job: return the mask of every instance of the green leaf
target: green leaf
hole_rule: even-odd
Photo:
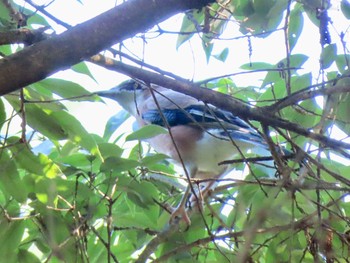
[[[190,32],[196,32],[198,31],[196,27],[202,23],[204,19],[204,12],[196,10],[191,12],[184,16],[181,27],[180,32],[183,32],[183,34],[180,33],[178,36],[176,46],[177,49],[185,42],[189,40],[195,34]],[[188,18],[191,17],[191,19]]]
[[[33,86],[39,86],[52,92],[58,95],[63,98],[66,98],[72,101],[96,101],[97,97],[93,96],[92,95],[92,94],[80,85],[74,82],[61,79],[49,78],[34,84]]]
[[[253,14],[255,10],[254,11],[253,1],[249,0],[237,0],[235,1],[231,1],[231,7],[233,10],[233,14],[236,16],[240,16],[247,17]]]
[[[206,56],[207,63],[209,63],[209,62],[212,52],[214,45],[213,43],[209,42],[207,42],[203,40],[202,42],[202,46]]]
[[[346,18],[349,19],[350,19],[350,2],[347,0],[342,0],[341,3],[341,10]]]
[[[160,126],[151,124],[153,125],[148,125],[143,127],[127,136],[126,139],[126,141],[139,140],[143,140],[154,137],[154,136],[162,134],[167,134],[168,132],[166,129]]]
[[[350,122],[350,93],[343,93],[343,94],[336,95],[338,94],[331,95],[336,97],[337,103],[335,106],[336,116],[337,121],[340,121],[349,124]],[[338,80],[336,84],[337,87],[342,86],[349,87],[350,83],[350,77],[349,77]]]
[[[0,52],[6,56],[11,55],[9,54],[13,54],[12,53],[11,45],[3,45],[1,46],[0,47]],[[0,30],[1,32],[1,28],[0,26]]]
[[[289,24],[288,31],[288,39],[290,47],[290,51],[291,49],[292,51],[296,44],[303,29],[304,23],[303,15],[300,8],[297,8],[301,6],[297,6],[291,11]]]
[[[144,166],[147,166],[152,165],[156,163],[158,163],[165,160],[169,158],[170,157],[164,154],[157,153],[157,154],[150,155],[145,157],[141,160],[141,164]]]
[[[216,55],[214,55],[215,58],[220,61],[225,62],[227,58],[229,51],[229,50],[230,49],[226,48],[222,50],[222,52]]]
[[[20,244],[20,242],[24,234],[24,227],[25,225],[23,220],[7,222],[9,221],[5,220],[1,220],[0,225],[0,243],[1,241],[0,251],[1,257],[6,260],[3,262],[15,262],[16,254],[18,248]],[[13,216],[17,216],[19,215],[15,215]]]
[[[71,67],[72,70],[78,73],[80,73],[88,76],[92,79],[97,83],[97,82],[93,75],[89,69],[86,63],[85,62],[81,62]]]
[[[312,72],[311,74],[310,72],[300,76],[294,76],[291,78],[291,82],[292,92],[296,92],[297,91],[311,86],[309,85],[312,85]]]
[[[20,167],[31,173],[45,176],[49,178],[53,178],[57,176],[62,174],[58,166],[51,161],[46,155],[40,154],[37,156],[29,149],[27,144],[23,143],[19,143],[21,138],[16,137],[8,138],[7,143],[12,146],[8,147],[12,153],[14,159]]]
[[[272,1],[255,1],[255,3],[260,2],[264,4],[262,5],[268,6],[267,3],[270,4],[271,2],[271,7],[268,7],[267,14],[266,16],[268,20],[266,31],[272,31],[276,29],[280,24],[283,18],[283,14],[285,10],[288,3],[288,0],[274,0]]]
[[[45,109],[45,105],[40,104],[40,106],[33,103],[30,103],[25,106],[27,124],[34,129],[38,131],[52,140],[57,140],[66,139],[67,135],[62,128],[52,116],[52,111],[48,108]],[[5,95],[5,98],[12,106],[17,112],[20,112],[20,101],[14,96]]]
[[[124,110],[122,110],[117,113],[117,114],[110,117],[106,124],[104,132],[103,137],[105,140],[109,140],[110,138],[117,129],[124,123],[126,119],[130,116],[129,113]]]
[[[4,104],[1,98],[0,101],[0,131],[5,122],[6,118],[6,113]]]
[[[55,100],[54,99],[52,92],[47,89],[40,86],[36,84],[33,84],[23,90],[24,96],[26,100],[31,101],[31,102],[26,103],[25,107],[29,104],[34,104],[36,105],[44,111],[48,113],[52,112],[53,111],[58,111],[65,110],[66,108],[61,102],[55,101],[55,102],[51,100]],[[39,103],[34,103],[38,101]],[[42,102],[47,102],[45,103],[41,103]]]
[[[311,112],[315,112],[315,115],[310,115],[306,113],[301,111],[297,111],[293,108],[287,108],[283,110],[283,114],[288,117],[288,120],[294,123],[298,123],[300,125],[304,127],[310,128],[317,124],[320,120],[320,115],[316,115],[316,113],[321,111],[319,109],[315,107],[315,102],[310,100],[308,100],[301,102],[300,105],[302,108],[307,109]]]
[[[331,44],[329,45],[328,45],[324,48],[323,49],[321,55],[321,64],[323,69],[325,69],[329,68],[336,59],[337,57],[337,48],[336,44]]]
[[[7,2],[2,2],[1,0],[0,5],[0,31],[8,31],[12,29],[16,29],[17,28],[17,24],[12,17],[12,15],[10,9],[4,4]],[[13,4],[12,2],[11,4]]]
[[[66,165],[69,165],[76,168],[81,169],[90,169],[92,164],[90,159],[88,158],[89,156],[85,154],[81,153],[73,153],[75,154],[70,154],[70,155],[58,158],[57,159],[56,161]]]
[[[35,192],[36,196],[41,203],[55,207],[56,207],[58,199],[57,197],[58,193],[58,181],[56,180],[42,177],[35,181]]]
[[[5,196],[11,196],[19,202],[23,202],[26,200],[28,192],[26,186],[21,179],[16,166],[15,162],[11,159],[6,151],[2,149],[0,157],[0,185],[1,189]]]
[[[120,147],[115,144],[109,143],[99,143],[98,146],[102,156],[105,159],[112,156],[116,157],[120,157],[122,155],[123,151]]]
[[[350,61],[350,55],[348,54],[338,54],[336,60],[336,64],[338,69],[341,74],[344,74],[347,70],[349,68],[348,61]]]
[[[33,15],[30,16],[29,17],[27,23],[31,26],[29,27],[33,29],[33,25],[40,25],[50,27],[50,25],[45,18],[38,13],[39,12],[35,12],[34,15],[33,12],[27,9],[25,10],[28,10],[28,14],[29,12]],[[20,7],[23,9],[23,6]],[[37,28],[37,27],[38,26],[34,27]]]
[[[116,157],[110,157],[106,159],[105,158],[104,164],[103,162],[100,168],[100,170],[103,172],[107,172],[107,173],[111,171],[116,172],[126,171],[132,169],[133,169],[139,166],[139,162],[135,160],[127,159]]]
[[[319,27],[320,22],[318,16],[317,18],[316,10],[321,7],[323,6],[323,0],[302,0],[301,3],[303,4],[303,8],[305,11],[310,20],[315,26]]]
[[[24,6],[26,5],[16,4],[15,1],[11,1],[11,6],[12,4],[14,8],[23,14],[27,17],[27,26],[31,29],[37,29],[39,24],[40,25],[50,27],[52,27],[51,26],[45,18],[45,17],[40,14],[40,12],[33,12],[33,10],[28,9]],[[34,28],[33,26],[34,24]]]
[[[92,154],[97,156],[102,159],[98,148],[96,143],[94,139],[85,129],[77,119],[65,111],[55,112],[50,115],[56,122],[60,124],[61,127],[68,136],[68,138],[77,144],[90,151]]]
[[[300,68],[306,62],[308,58],[309,57],[303,54],[295,54],[290,56],[290,64],[289,66],[293,68],[297,68],[294,70],[290,70],[291,74],[295,73],[296,69]],[[269,72],[268,72],[261,86],[261,87],[265,87],[271,83],[275,83],[282,79],[282,77],[281,72],[275,71],[271,71]],[[274,68],[285,68],[287,64],[285,59],[283,59],[276,64]]]
[[[41,261],[32,253],[24,249],[19,249],[18,257],[18,261],[16,262],[27,263],[40,263]]]
[[[264,38],[271,34],[276,28],[280,23],[283,17],[283,12],[287,5],[287,0],[271,0],[265,1],[261,0],[259,1],[248,1],[253,4],[253,8],[254,12],[248,16],[243,18],[240,24],[240,31],[244,34],[248,34],[254,31],[254,34],[257,34],[258,37],[262,37]],[[265,34],[258,34],[263,33]]]
[[[290,66],[293,67],[297,68],[301,68],[302,65],[307,61],[309,57],[307,55],[303,54],[294,54],[290,56]],[[281,61],[284,65],[286,65],[285,61],[286,61],[285,59]]]
[[[139,206],[144,208],[148,208],[150,206],[155,204],[154,199],[157,195],[157,188],[151,183],[145,181],[139,182],[138,182],[134,180],[126,179],[129,182],[123,186],[122,182],[118,180],[120,186],[124,188],[125,189],[128,194],[132,194],[134,199],[132,201]],[[152,219],[156,220],[156,217]],[[125,187],[126,187],[128,188],[126,190]]]
[[[4,19],[11,20],[11,16],[10,11],[5,5],[4,2],[0,2],[0,16]]]

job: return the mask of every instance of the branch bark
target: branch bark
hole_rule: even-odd
[[[48,35],[44,34],[44,31],[48,28],[45,27],[33,30],[23,28],[8,31],[0,32],[0,45],[14,44],[17,43],[23,43],[27,45],[30,45],[34,43],[39,42],[43,40],[48,38]]]
[[[54,73],[60,70],[65,69],[107,48],[116,43],[131,37],[140,32],[144,31],[158,23],[165,20],[175,14],[189,9],[200,8],[214,1],[212,0],[137,0],[126,2],[84,23],[78,25],[68,30],[61,34],[26,48],[16,53],[5,58],[0,61],[0,96],[41,80]]]

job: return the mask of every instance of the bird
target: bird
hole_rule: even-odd
[[[232,113],[209,104],[205,103],[185,94],[171,90],[155,84],[149,84],[137,79],[128,79],[112,89],[96,92],[97,95],[114,100],[135,118],[139,127],[152,124],[162,126],[168,129],[169,133],[157,135],[147,140],[157,152],[165,154],[171,158],[175,164],[183,168],[184,172],[189,178],[205,180],[218,179],[227,173],[229,165],[218,165],[222,161],[231,159],[235,156],[240,155],[250,149],[257,147],[265,149],[269,149],[268,145],[261,134],[248,123]],[[172,210],[170,221],[181,217],[189,226],[191,222],[186,210],[186,202],[193,189],[189,183],[178,206]],[[213,180],[205,186],[203,191],[207,191],[213,184]]]

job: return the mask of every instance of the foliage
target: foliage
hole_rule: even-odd
[[[106,123],[104,135],[91,134],[69,110],[67,101],[96,103],[102,100],[75,81],[51,77],[0,98],[0,244],[1,258],[7,262],[122,262],[144,261],[148,258],[160,262],[332,262],[346,262],[349,255],[349,220],[350,208],[347,195],[350,188],[349,150],[331,144],[325,145],[295,132],[277,129],[265,134],[298,154],[307,151],[307,163],[300,168],[297,162],[290,160],[269,168],[252,161],[249,165],[242,162],[234,167],[239,171],[247,171],[243,180],[228,178],[207,200],[202,213],[192,212],[189,230],[182,224],[168,226],[169,215],[166,204],[176,205],[181,197],[181,184],[173,177],[177,173],[165,155],[154,152],[138,141],[167,131],[153,125],[125,135],[122,124],[129,118],[122,111]],[[221,76],[203,81],[206,87],[231,95],[255,107],[267,107],[278,116],[304,128],[343,142],[348,141],[350,132],[349,59],[346,38],[347,32],[343,32],[333,41],[329,39],[328,21],[322,21],[329,6],[320,0],[289,1],[285,0],[232,0],[215,3],[202,10],[188,11],[184,16],[176,45],[178,49],[194,39],[201,41],[203,51],[209,64],[219,61],[225,62],[230,55],[232,42],[228,42],[218,54],[213,52],[224,34],[228,34],[232,23],[239,26],[232,38],[247,38],[250,57],[254,52],[251,41],[258,38],[268,42],[273,34],[281,31],[285,41],[285,57],[275,63],[263,61],[248,61],[240,67],[243,73],[256,80],[257,85],[241,83],[234,78],[236,74]],[[42,7],[36,6],[30,0],[26,5],[9,2],[10,6],[0,3],[0,30],[6,32],[17,28],[18,16],[13,14],[14,9],[29,16],[26,27],[30,29],[52,23],[42,11]],[[300,70],[309,59],[308,53],[294,52],[306,24],[311,22],[319,28],[321,47],[319,77],[314,72]],[[8,44],[0,47],[2,59],[26,46]],[[94,74],[84,62],[71,69],[94,80]],[[343,0],[338,15],[349,19],[349,1]],[[125,148],[125,141],[134,143],[131,149]],[[154,34],[154,28],[141,37]],[[254,157],[253,153],[245,153],[247,157]],[[82,6],[84,1],[77,0]]]

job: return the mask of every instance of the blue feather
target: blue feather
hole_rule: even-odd
[[[220,139],[227,140],[234,140],[246,142],[266,149],[269,148],[263,137],[253,128],[247,123],[238,117],[227,111],[221,110],[217,108],[209,108],[205,105],[192,105],[182,109],[178,108],[172,109],[163,109],[162,111],[163,117],[160,113],[158,109],[148,110],[142,114],[142,118],[147,122],[165,127],[168,125],[172,127],[180,125],[188,125],[197,126],[210,133],[210,130],[220,130],[216,134]],[[279,147],[275,149],[280,153],[281,149],[284,155],[289,155],[292,153],[284,148]],[[165,125],[163,118],[166,118],[167,125]]]

